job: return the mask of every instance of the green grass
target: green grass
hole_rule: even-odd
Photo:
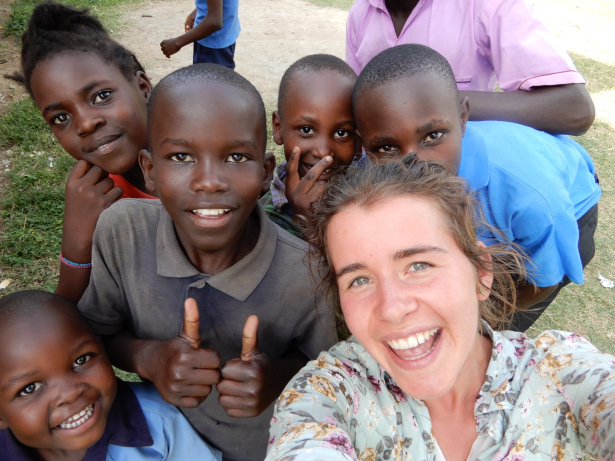
[[[12,147],[5,153],[2,167],[5,184],[0,202],[3,233],[0,239],[0,270],[2,278],[10,278],[14,281],[7,291],[13,291],[34,288],[54,290],[57,276],[64,202],[64,186],[67,176],[74,162],[58,145],[32,101],[28,99],[14,103],[0,120],[0,144]]]
[[[123,11],[116,7],[128,3],[137,3],[139,0],[62,0],[61,3],[73,6],[79,8],[89,8],[94,15],[98,16],[105,26],[112,31],[119,26],[119,19]],[[11,5],[11,13],[9,18],[4,25],[4,32],[5,36],[21,36],[26,29],[29,18],[35,6],[43,1],[41,0],[14,0]]]

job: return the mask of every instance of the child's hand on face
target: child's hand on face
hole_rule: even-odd
[[[221,369],[222,378],[217,387],[219,394],[219,403],[230,417],[243,418],[258,416],[279,396],[286,383],[278,383],[275,364],[267,355],[260,350],[257,339],[258,317],[252,314],[246,321],[243,332],[241,358],[233,359],[227,362]]]
[[[163,54],[168,58],[172,55],[177,53],[181,48],[177,43],[177,38],[171,38],[169,39],[163,40],[160,44],[161,49]]]
[[[303,178],[300,178],[298,171],[299,167],[300,151],[299,147],[295,147],[292,152],[287,164],[287,174],[285,182],[285,193],[291,209],[295,215],[305,215],[310,206],[314,201],[318,200],[327,188],[327,183],[324,181],[319,181],[320,176],[329,166],[333,160],[331,156],[326,156],[322,159],[307,172]]]
[[[87,263],[91,260],[92,240],[95,228],[99,217],[102,212],[122,196],[122,189],[116,185],[100,167],[90,165],[86,160],[79,160],[70,173],[65,189],[65,208],[63,225],[62,252],[65,257],[72,261]]]
[[[220,357],[215,351],[200,349],[199,316],[198,308],[195,299],[189,298],[185,302],[185,312],[182,331],[180,335],[168,341],[155,341],[153,346],[149,351],[147,368],[152,371],[146,375],[153,383],[163,398],[169,403],[176,406],[188,408],[194,408],[201,404],[211,392],[212,386],[220,382]]]

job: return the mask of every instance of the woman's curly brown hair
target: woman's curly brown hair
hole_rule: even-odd
[[[519,310],[516,304],[516,293],[515,280],[527,278],[525,267],[527,259],[519,248],[489,226],[483,218],[480,205],[469,190],[465,180],[451,174],[440,164],[418,160],[413,153],[402,158],[386,162],[369,160],[364,168],[355,168],[334,177],[322,197],[312,205],[307,217],[302,224],[304,237],[311,245],[309,259],[316,263],[322,280],[319,286],[335,304],[336,310],[341,313],[336,276],[327,253],[327,227],[333,216],[351,205],[368,208],[387,198],[397,196],[413,196],[429,200],[438,206],[444,216],[451,234],[465,255],[478,270],[491,272],[494,278],[492,287],[483,287],[491,293],[486,300],[479,303],[480,317],[495,329],[505,329],[510,323],[515,312]],[[485,247],[477,241],[477,225],[496,233],[500,243]],[[491,255],[491,262],[485,259],[486,255]]]

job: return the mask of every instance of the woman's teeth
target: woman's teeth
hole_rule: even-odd
[[[438,332],[438,328],[414,334],[402,339],[392,340],[387,342],[391,348],[396,350],[403,349],[411,349],[417,347],[422,344]]]
[[[62,423],[58,426],[62,429],[68,429],[78,427],[86,421],[92,416],[93,412],[93,403],[80,412],[74,415]]]
[[[192,213],[197,215],[204,216],[217,216],[229,213],[232,210],[228,209],[195,209],[197,210],[192,210]]]

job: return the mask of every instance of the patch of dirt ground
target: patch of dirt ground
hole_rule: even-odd
[[[239,5],[239,16],[242,29],[236,47],[236,71],[252,82],[261,93],[265,102],[270,104],[276,101],[279,83],[285,70],[298,59],[309,54],[320,53],[332,54],[345,59],[345,27],[347,12],[339,9],[319,7],[302,0],[240,0]],[[135,53],[146,69],[148,74],[154,83],[174,70],[192,64],[192,45],[187,46],[168,60],[161,52],[159,43],[164,39],[182,34],[186,17],[194,8],[194,0],[168,0],[141,5],[124,13],[125,26],[119,40]]]

